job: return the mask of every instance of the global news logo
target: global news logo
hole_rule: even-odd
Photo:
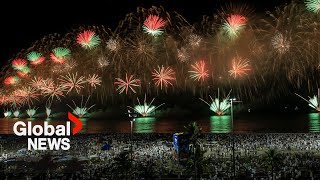
[[[14,124],[13,128],[13,132],[18,136],[24,136],[28,137],[28,150],[70,150],[70,141],[69,137],[71,136],[71,120],[76,125],[72,129],[72,136],[81,131],[82,127],[82,122],[75,116],[72,113],[68,112],[68,118],[70,121],[66,121],[66,124],[62,125],[51,125],[46,121],[41,125],[38,124],[33,126],[31,120],[26,123],[22,121],[18,121]]]

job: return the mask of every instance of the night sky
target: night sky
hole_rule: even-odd
[[[150,0],[115,0],[95,1],[91,0],[86,3],[69,3],[65,4],[66,1],[45,1],[45,5],[34,2],[18,2],[14,1],[6,2],[6,5],[1,5],[0,11],[2,35],[1,39],[0,56],[0,66],[7,63],[8,60],[21,50],[29,47],[35,41],[49,34],[55,33],[64,34],[73,28],[77,28],[81,25],[104,25],[113,29],[117,26],[119,21],[123,19],[127,13],[136,11],[136,7],[140,6],[146,8],[162,5],[167,12],[176,11],[185,17],[191,23],[200,21],[203,15],[211,15],[223,5],[230,3],[245,3],[253,8],[255,12],[264,15],[267,10],[273,11],[275,7],[291,1],[271,0],[266,1],[256,0],[248,0],[246,1],[232,0],[158,0],[154,1]]]

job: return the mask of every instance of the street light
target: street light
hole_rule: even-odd
[[[237,101],[236,98],[230,98],[232,99],[228,99],[230,100],[231,116],[231,121],[232,137],[232,152],[233,168],[233,175],[235,180],[236,176],[236,172],[235,159],[235,149],[234,134],[234,129],[233,120],[234,122],[233,118],[234,120],[233,115],[233,103],[236,102],[243,102],[241,101]]]

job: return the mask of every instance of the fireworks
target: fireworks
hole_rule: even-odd
[[[26,102],[30,107],[30,104],[33,104],[33,100],[38,100],[36,101],[40,100],[38,98],[39,94],[37,94],[37,92],[36,88],[31,87],[27,86],[29,87],[24,87],[18,90],[18,97],[19,95],[22,99],[22,101]]]
[[[28,66],[24,66],[26,67],[22,68],[22,70],[17,72],[17,75],[22,78],[26,78],[30,72],[31,71],[29,67]]]
[[[27,61],[23,59],[16,59],[12,61],[12,65],[13,69],[20,71],[21,71],[25,68],[27,67]]]
[[[109,65],[111,63],[108,61],[109,60],[103,57],[100,57],[98,60],[98,64],[100,68],[103,68]]]
[[[4,84],[7,85],[12,85],[18,83],[20,79],[18,78],[20,77],[14,76],[10,76],[8,77],[4,80]]]
[[[71,108],[73,112],[73,114],[77,115],[80,118],[84,117],[88,112],[89,110],[95,106],[95,104],[89,107],[87,107],[88,99],[89,101],[90,96],[89,96],[84,104],[83,103],[83,95],[82,97],[80,106],[77,106],[75,102],[72,100],[73,103],[75,107],[73,108],[69,105],[67,103],[67,106]]]
[[[27,58],[30,62],[30,64],[34,65],[38,65],[42,63],[43,61],[44,63],[45,58],[43,57],[41,53],[33,51],[33,52],[28,53]]]
[[[306,9],[314,13],[318,14],[320,11],[320,0],[305,0]]]
[[[308,105],[317,111],[320,112],[319,100],[318,96],[314,95],[313,97],[307,97],[310,99],[308,100],[305,98],[304,98],[298,94],[295,93],[295,94],[307,102],[308,102]]]
[[[244,16],[238,15],[232,15],[228,17],[226,21],[223,25],[222,27],[225,31],[230,39],[234,39],[238,37],[239,35],[241,30],[245,27],[247,20]]]
[[[120,45],[119,41],[111,38],[112,39],[109,39],[107,43],[107,47],[110,51],[114,52],[118,51],[119,47],[120,49]]]
[[[127,107],[132,109],[133,109],[133,110],[141,115],[141,116],[146,117],[150,116],[155,110],[164,104],[165,103],[163,103],[158,106],[157,107],[152,105],[153,102],[155,98],[153,98],[151,102],[148,104],[146,101],[146,96],[145,94],[144,103],[142,104],[140,103],[139,98],[137,98],[139,105],[136,105],[134,108],[129,106]]]
[[[43,94],[46,96],[49,96],[48,100],[52,99],[51,100],[51,101],[55,98],[56,98],[60,101],[61,101],[60,96],[65,97],[63,92],[65,91],[65,87],[59,84],[53,84],[55,83],[51,80],[49,79],[47,80],[43,80],[43,85],[41,89]]]
[[[4,113],[4,117],[7,118],[11,116],[12,114],[12,112],[10,111],[5,111]]]
[[[101,81],[102,82],[100,77],[97,76],[99,75],[94,74],[91,76],[90,74],[86,81],[91,85],[89,86],[96,88],[97,85],[101,85]]]
[[[27,109],[26,112],[29,116],[29,118],[33,118],[34,114],[35,115],[38,108],[33,108],[31,109]]]
[[[100,44],[100,40],[99,36],[94,33],[93,31],[87,30],[81,33],[77,36],[77,43],[81,45],[83,48],[88,49],[92,49],[99,45]]]
[[[251,69],[249,63],[250,62],[245,59],[239,58],[237,57],[232,60],[232,68],[233,69],[229,70],[230,76],[233,76],[234,78],[241,77],[244,75],[247,75],[247,71],[250,71]]]
[[[67,60],[65,59],[71,56],[71,52],[68,48],[58,47],[54,49],[53,48],[51,55],[50,53],[50,58],[56,63],[62,64]]]
[[[225,98],[221,101],[220,102],[219,95],[219,88],[218,91],[218,97],[214,99],[209,95],[210,99],[211,99],[211,103],[209,103],[206,101],[200,98],[198,98],[209,106],[211,111],[215,112],[216,114],[220,116],[225,114],[228,109],[229,109],[231,105],[229,101],[229,96],[230,98],[231,89],[227,96],[226,98]]]
[[[140,85],[140,81],[141,80],[137,79],[132,78],[135,76],[131,75],[130,76],[129,78],[127,74],[126,73],[126,77],[125,80],[119,79],[121,78],[116,78],[117,82],[114,83],[119,86],[118,87],[116,90],[119,91],[119,94],[123,93],[125,91],[127,95],[128,93],[129,88],[132,92],[136,93],[136,92],[134,88],[135,87],[139,87]]]
[[[188,42],[189,40],[189,45],[193,47],[198,47],[200,44],[202,40],[201,36],[195,35],[196,34],[191,34],[189,37]]]
[[[192,79],[200,81],[200,80],[204,81],[205,78],[209,76],[208,72],[209,71],[205,69],[205,62],[202,60],[197,62],[193,65],[191,65],[191,66],[193,70],[188,72],[191,73],[190,78],[192,78]]]
[[[151,35],[154,36],[158,36],[162,34],[163,33],[163,29],[160,29],[166,25],[166,21],[164,20],[160,17],[156,15],[149,15],[144,22],[143,28],[146,33]]]
[[[272,45],[275,50],[276,51],[280,54],[282,55],[283,54],[287,52],[288,50],[289,52],[290,46],[290,41],[283,36],[282,33],[277,33],[272,39],[271,41]]]
[[[158,70],[156,69],[155,68],[152,74],[154,82],[155,80],[155,84],[158,88],[160,85],[160,89],[162,89],[164,84],[165,87],[168,87],[168,85],[174,85],[171,82],[171,81],[177,79],[174,76],[175,73],[170,67],[158,66]]]
[[[77,74],[78,73],[72,74],[69,73],[65,76],[59,76],[62,77],[57,79],[60,80],[61,85],[66,89],[68,89],[66,94],[67,94],[73,90],[74,88],[79,95],[81,89],[85,87],[81,85],[87,81],[85,81],[85,77],[83,76],[78,77]]]
[[[46,113],[47,119],[50,118],[50,117],[52,110],[48,107],[46,107]]]
[[[13,114],[15,118],[19,118],[20,112],[19,110],[15,110],[13,113]]]
[[[187,52],[187,49],[185,48],[180,48],[182,49],[178,49],[177,55],[178,59],[182,62],[184,62],[188,61],[189,57],[190,57]]]

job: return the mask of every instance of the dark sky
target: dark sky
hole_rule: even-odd
[[[0,51],[0,66],[7,62],[11,58],[22,49],[30,47],[30,44],[46,35],[53,33],[65,34],[70,29],[85,24],[102,24],[108,27],[113,27],[117,25],[119,21],[123,19],[126,14],[136,10],[136,7],[141,6],[147,8],[153,5],[157,6],[162,5],[168,11],[176,11],[184,16],[190,23],[201,20],[202,15],[211,15],[218,8],[230,2],[235,3],[240,3],[244,2],[254,8],[255,12],[264,13],[268,10],[274,10],[275,6],[283,4],[290,0],[241,0],[179,0],[103,0],[91,0],[75,3],[70,3],[67,1],[43,1],[43,5],[36,2],[19,2],[12,0],[1,5],[0,12],[2,33]]]

